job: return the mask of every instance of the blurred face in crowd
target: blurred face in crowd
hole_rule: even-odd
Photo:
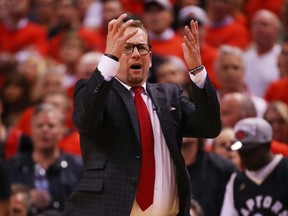
[[[273,132],[273,139],[280,142],[288,143],[288,123],[281,115],[276,109],[271,108],[267,110],[264,116],[264,118],[268,121],[272,128]]]
[[[43,78],[42,90],[42,94],[45,94],[51,91],[65,91],[65,88],[64,83],[65,77],[63,73],[51,72],[50,73],[48,72]]]
[[[231,151],[230,149],[230,145],[233,143],[234,139],[234,132],[232,128],[226,128],[224,129],[223,129],[218,137],[214,139],[213,146],[213,152],[231,161],[236,167],[240,169],[241,164],[239,155],[237,151]]]
[[[144,55],[139,53],[138,48],[134,46],[134,49],[132,53],[127,54],[123,52],[119,60],[120,66],[119,70],[117,74],[117,78],[123,82],[130,86],[141,86],[147,80],[149,72],[149,68],[153,65],[151,59],[152,55],[151,51],[148,50],[147,54]],[[146,32],[140,28],[138,28],[138,31],[134,36],[127,40],[127,44],[139,45],[139,44],[147,46],[148,42],[148,37]],[[136,29],[133,27],[128,27],[125,32],[124,34],[128,34],[134,31]]]
[[[103,26],[107,26],[109,22],[113,19],[118,17],[122,14],[124,13],[123,8],[121,1],[114,0],[110,0],[108,1],[104,1],[103,6]]]
[[[143,16],[143,21],[145,25],[146,28],[156,34],[160,34],[164,32],[166,29],[170,27],[174,19],[173,15],[174,16],[172,11],[165,9],[160,6],[156,4],[151,4],[145,10]]]
[[[27,199],[28,199],[27,197],[28,195],[22,192],[17,192],[13,194],[12,194],[10,198],[10,216],[27,216],[28,214],[29,205]]]
[[[84,52],[84,43],[81,38],[77,35],[73,35],[70,37],[66,39],[60,48],[60,57],[64,64],[69,65],[75,65],[80,59]]]
[[[162,83],[174,83],[184,86],[186,83],[187,78],[186,75],[181,69],[171,62],[166,62],[162,64],[157,68],[156,77],[157,75],[157,82]]]
[[[218,22],[223,20],[226,16],[231,14],[233,7],[233,1],[231,0],[206,0],[207,8],[207,10],[211,16],[211,20],[214,22]]]
[[[234,55],[230,53],[225,53],[218,61],[218,66],[216,71],[217,77],[220,83],[221,83],[222,89],[226,92],[236,92],[243,89],[243,84],[244,70],[243,63],[242,59],[238,56]]]
[[[7,8],[9,12],[9,15],[17,17],[23,17],[27,15],[29,11],[29,0],[7,0]]]
[[[58,142],[63,136],[64,131],[63,122],[63,117],[61,112],[56,108],[55,107],[55,111],[40,111],[39,113],[32,117],[31,128],[31,132],[32,132],[31,136],[33,141],[34,149],[40,151],[49,151],[54,150],[57,146]]]
[[[41,23],[45,23],[50,22],[53,18],[54,17],[53,14],[55,10],[55,0],[35,0],[35,11],[37,18],[37,20]]]
[[[277,60],[280,76],[281,78],[288,77],[288,42],[283,42],[281,45],[282,50],[281,51],[280,55],[278,57],[278,62]]]
[[[78,19],[79,17],[78,10],[77,12],[77,8],[74,4],[73,6],[72,0],[58,0],[56,6],[56,10],[55,10],[57,18],[57,21],[61,27],[63,27],[70,28],[73,23],[73,21]]]
[[[221,97],[220,110],[221,117],[222,127],[231,127],[233,128],[237,121],[241,119],[242,117],[240,102],[235,98],[230,96],[231,95],[224,95],[222,99]]]
[[[280,27],[279,21],[276,15],[266,10],[261,10],[257,12],[256,12],[253,18],[252,17],[251,31],[253,40],[256,44],[258,49],[260,49],[264,51],[268,51],[273,46],[277,39],[279,33]]]

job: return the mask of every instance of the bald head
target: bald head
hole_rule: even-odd
[[[240,93],[230,93],[225,95],[221,98],[220,105],[221,118],[222,126],[225,127],[234,127],[237,121],[247,117],[255,117],[257,113],[256,110],[255,106],[251,98],[248,96],[244,94]]]
[[[273,46],[276,42],[279,34],[280,33],[281,25],[280,21],[276,15],[272,12],[267,10],[262,9],[264,10],[260,10],[255,13],[252,19],[251,31],[253,40],[257,47],[259,53],[260,50],[260,53],[269,51]]]

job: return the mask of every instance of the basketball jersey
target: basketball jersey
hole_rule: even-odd
[[[259,185],[254,182],[248,178],[244,172],[239,173],[236,177],[234,181],[233,191],[234,195],[234,204],[237,211],[239,215],[244,216],[288,216],[288,158],[282,158],[278,164],[266,179]]]

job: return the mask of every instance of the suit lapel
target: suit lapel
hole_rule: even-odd
[[[170,115],[169,110],[167,107],[167,102],[168,98],[166,98],[163,94],[161,89],[160,86],[156,85],[152,85],[149,83],[147,83],[147,91],[152,101],[153,106],[157,113],[161,126],[163,132],[166,138],[166,139],[170,136],[166,136],[169,134],[169,126],[172,121],[172,119],[170,119]]]
[[[125,104],[127,108],[135,133],[138,140],[140,146],[140,131],[139,127],[137,111],[135,105],[133,97],[131,94],[131,92],[126,88],[116,79],[114,79],[112,86],[120,96]]]

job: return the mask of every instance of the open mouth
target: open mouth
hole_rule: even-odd
[[[134,64],[130,66],[130,69],[137,70],[139,70],[143,67],[139,64]]]

